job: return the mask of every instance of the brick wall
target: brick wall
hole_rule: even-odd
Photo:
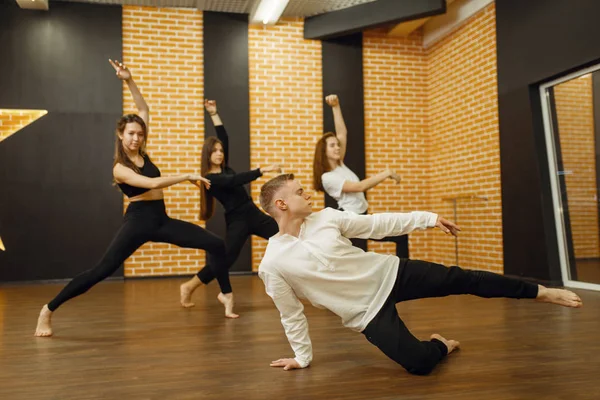
[[[368,195],[371,212],[429,210],[454,220],[452,202],[441,199],[462,196],[483,196],[489,200],[459,200],[457,206],[458,221],[463,231],[458,240],[459,265],[467,267],[503,272],[498,112],[497,107],[495,8],[493,4],[474,16],[456,31],[430,48],[424,50],[421,35],[417,32],[406,38],[392,38],[376,31],[364,34],[364,67],[367,176],[372,175],[389,166],[401,174],[403,181],[398,185],[388,181],[371,190]],[[412,233],[410,241],[411,258],[421,258],[450,265],[455,264],[455,240],[437,231]],[[392,253],[394,249],[392,244],[371,242],[368,249]]]
[[[123,6],[123,62],[131,69],[135,79],[150,108],[150,120],[149,139],[147,149],[149,154],[160,169],[163,176],[199,172],[200,158],[204,135],[203,92],[203,36],[202,13],[196,9],[143,7]],[[195,273],[205,263],[204,251],[180,248],[172,245],[157,243],[148,243],[141,247],[125,264],[125,276],[164,275],[188,274]],[[164,189],[167,211],[171,217],[199,224],[199,194],[197,188],[187,182]],[[135,104],[125,84],[123,88],[124,104],[124,113],[135,112]],[[108,62],[104,68],[111,68]]]
[[[453,218],[451,203],[440,199],[460,195],[479,195],[488,197],[488,201],[461,201],[458,206],[458,221],[464,230],[459,240],[460,265],[502,272],[502,242],[495,44],[495,9],[493,4],[474,16],[464,25],[432,48],[424,49],[420,32],[403,39],[387,37],[376,31],[364,33],[365,145],[368,177],[387,167],[397,170],[403,178],[402,184],[387,182],[368,192],[371,212],[429,210]],[[196,10],[123,7],[124,62],[130,65],[151,108],[152,120],[148,150],[165,175],[197,171],[203,138],[202,14]],[[321,42],[303,39],[303,22],[298,19],[285,19],[275,26],[250,26],[249,35],[251,168],[285,161],[285,171],[295,172],[305,187],[311,189],[313,146],[323,132],[321,60]],[[181,274],[193,273],[205,262],[203,252],[159,244],[147,244],[126,263],[126,276]],[[440,232],[432,231],[411,234],[411,257],[454,264],[454,241]],[[192,186],[178,185],[164,191],[171,216],[198,223],[198,195]],[[253,269],[257,268],[267,242],[253,237]],[[393,253],[393,244],[370,242],[369,249]],[[259,188],[272,174],[251,184],[251,196],[257,202]],[[124,112],[132,112],[135,106],[125,88]],[[316,211],[324,206],[323,195],[316,195],[314,205]]]
[[[203,94],[202,59],[202,13],[190,10],[141,7],[124,7],[124,62],[132,68],[137,82],[151,109],[151,127],[148,150],[164,174],[176,174],[194,171],[199,164],[200,152],[203,141],[203,115],[201,111]],[[298,19],[287,19],[273,27],[249,27],[251,164],[252,168],[281,162],[285,156],[286,171],[293,171],[306,186],[310,186],[314,143],[322,133],[321,42],[303,40],[303,22]],[[166,244],[146,244],[126,262],[126,276],[182,274],[193,273],[204,261],[203,252],[180,249]],[[165,200],[171,216],[198,223],[198,195],[191,186],[178,185],[165,190]],[[257,268],[266,245],[265,240],[253,238],[253,269]],[[135,112],[134,103],[124,85],[124,112]],[[252,184],[251,193],[257,204],[259,187],[271,174]],[[323,196],[316,196],[315,209],[323,207]],[[169,49],[168,60],[161,56]]]
[[[502,218],[497,91],[495,5],[491,4],[475,15],[457,30],[427,50],[427,68],[428,80],[427,89],[429,138],[428,157],[430,184],[428,191],[430,209],[450,218],[454,218],[451,203],[441,199],[461,196],[485,196],[488,200],[471,199],[457,200],[457,220],[463,231],[458,239],[459,266],[503,272]],[[431,261],[449,264],[455,264],[455,243],[452,237],[439,234],[430,234]]]
[[[0,141],[1,141],[24,127],[28,125],[47,113],[46,111],[40,110],[26,110],[0,109]]]
[[[284,19],[275,26],[249,26],[250,116],[251,167],[263,166],[284,161],[284,172],[293,172],[307,190],[312,192],[312,163],[315,143],[323,132],[321,41],[303,40],[303,23],[301,19]],[[253,269],[257,269],[266,246],[266,241],[256,237],[252,238],[253,255]],[[257,205],[260,186],[275,174],[268,174],[251,184],[251,194]],[[313,209],[318,210],[324,208],[324,199],[322,194],[316,194],[313,198]]]
[[[363,41],[363,55],[365,118],[365,157],[367,178],[387,168],[393,169],[401,175],[402,181],[399,185],[389,179],[367,192],[370,213],[407,211],[428,209],[427,194],[429,176],[427,111],[427,72],[426,55],[422,45],[422,37],[418,32],[407,38],[389,37],[377,31],[365,33]],[[427,250],[426,234],[419,232],[410,236],[410,244],[411,257],[426,258]],[[369,242],[369,250],[380,252],[395,253],[395,245],[391,243]],[[340,99],[343,109],[344,99]]]
[[[562,154],[564,170],[572,172],[565,176],[570,221],[575,258],[600,258],[600,243],[598,227],[598,209],[596,179],[595,144],[593,105],[592,78],[589,74],[582,77],[559,84],[554,88],[560,144]]]

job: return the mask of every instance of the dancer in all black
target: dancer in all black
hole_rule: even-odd
[[[214,199],[218,200],[223,206],[225,210],[226,228],[226,264],[229,269],[236,260],[249,235],[256,235],[267,240],[278,231],[277,224],[273,219],[258,209],[252,200],[244,186],[260,177],[267,172],[281,172],[280,166],[276,165],[262,168],[258,168],[245,172],[237,173],[228,165],[229,157],[229,138],[217,111],[216,101],[205,100],[205,106],[215,126],[217,137],[207,137],[202,148],[201,174],[211,181],[211,188],[202,188],[201,205],[201,219],[207,220],[212,216],[214,209]],[[195,276],[180,287],[181,303],[183,307],[192,307],[191,296],[195,289],[199,287],[202,283],[207,284],[215,277],[213,268],[206,266]],[[233,313],[233,302],[224,304],[226,308],[226,317],[237,318],[237,314]],[[223,286],[218,298],[221,303],[223,294],[227,293],[231,294],[231,287],[227,288],[226,292]]]
[[[130,203],[125,214],[123,223],[103,257],[95,267],[76,276],[55,298],[41,309],[35,336],[52,336],[51,319],[52,313],[65,302],[84,293],[116,271],[122,263],[142,245],[147,242],[164,242],[187,248],[203,249],[211,253],[213,272],[222,288],[230,287],[228,274],[225,264],[225,246],[223,241],[215,235],[194,224],[170,218],[166,213],[162,189],[179,183],[188,181],[200,187],[210,187],[210,181],[198,174],[162,177],[159,170],[151,160],[145,150],[148,136],[149,109],[127,67],[118,61],[109,60],[119,78],[127,83],[140,115],[131,114],[123,116],[117,123],[113,172],[114,179],[124,194],[129,197]]]

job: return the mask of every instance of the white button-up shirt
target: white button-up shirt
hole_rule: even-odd
[[[436,226],[437,214],[426,212],[398,213],[386,213],[370,215],[362,215],[326,208],[307,217],[302,224],[298,237],[278,234],[270,238],[258,272],[265,285],[266,292],[273,300],[280,313],[283,327],[295,355],[295,360],[304,368],[312,362],[312,347],[308,331],[307,321],[299,298],[307,299],[314,307],[327,309],[341,317],[343,325],[361,333],[380,310],[394,286],[399,264],[399,257],[368,252],[353,246],[349,238],[379,239],[389,236],[399,236],[416,230]]]

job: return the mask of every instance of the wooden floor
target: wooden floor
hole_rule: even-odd
[[[182,279],[138,280],[102,283],[86,294],[68,303],[54,314],[55,337],[35,339],[33,332],[39,308],[53,296],[63,285],[0,286],[0,400],[31,399],[269,399],[488,399],[600,399],[600,293],[577,290],[584,302],[584,309],[573,310],[526,300],[486,299],[464,296],[413,301],[399,305],[400,312],[407,324],[418,337],[427,338],[434,332],[462,341],[462,350],[452,354],[429,376],[412,376],[384,356],[361,335],[344,328],[335,315],[308,306],[306,310],[315,354],[313,365],[307,369],[287,372],[269,367],[270,360],[292,356],[275,308],[264,292],[262,283],[255,275],[232,278],[237,297],[239,320],[225,320],[216,301],[217,285],[201,288],[195,297],[196,307],[187,311],[178,307],[178,286]]]

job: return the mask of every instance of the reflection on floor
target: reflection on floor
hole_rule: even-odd
[[[591,283],[600,284],[600,259],[576,259],[577,276],[577,280],[581,282],[586,282]]]

